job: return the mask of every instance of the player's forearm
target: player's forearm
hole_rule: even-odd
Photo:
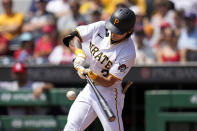
[[[53,85],[49,83],[47,83],[43,86],[43,90],[47,90],[53,88]]]
[[[74,53],[76,50],[77,49],[82,49],[82,47],[80,39],[76,36],[69,42],[69,46],[70,48]]]
[[[63,38],[63,42],[65,46],[70,47],[73,52],[76,50],[74,49],[78,49],[76,48],[81,49],[82,48],[81,44],[82,42],[81,38],[79,37],[81,36],[79,36],[77,31],[75,31],[71,33],[70,34]]]
[[[114,76],[109,75],[108,77],[100,76],[102,75],[97,75],[95,79],[94,80],[96,83],[100,85],[105,87],[109,87],[113,85],[113,84],[118,80],[112,77]]]
[[[69,47],[75,54],[77,56],[85,58],[85,54],[82,50],[82,45],[81,45],[82,43],[79,37],[75,34],[76,35],[72,37],[72,35],[66,36],[68,37],[65,37],[63,41],[66,46],[68,46],[68,42],[69,43]],[[91,78],[92,79],[97,83],[100,85],[105,86],[103,87],[108,87],[114,84],[116,80],[117,79],[114,79],[111,75],[107,77],[104,77],[100,75],[96,75],[96,77],[93,75],[96,73],[92,73],[94,74],[90,76]],[[80,73],[80,69],[79,67],[83,65],[79,64],[80,63],[84,63],[82,62],[77,61],[76,63],[76,58],[74,64],[75,69],[77,69]],[[81,74],[83,74],[83,72],[81,69]]]

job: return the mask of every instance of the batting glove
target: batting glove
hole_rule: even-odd
[[[75,53],[76,57],[73,62],[74,68],[77,70],[79,66],[84,66],[85,65],[86,57],[85,52],[84,54],[83,50],[79,49],[76,49]]]
[[[76,70],[78,70],[78,68],[82,66],[83,67],[84,67],[86,62],[85,63],[86,59],[82,57],[76,57],[73,62],[73,65]]]
[[[77,72],[79,76],[81,79],[85,79],[85,76],[83,75],[83,71],[86,69],[82,66],[78,66],[77,68]]]
[[[87,75],[93,80],[95,80],[97,76],[98,75],[89,69],[87,69],[83,67],[78,67],[77,71],[78,69],[78,76],[79,74],[80,78],[85,79],[85,75]]]
[[[76,49],[74,53],[75,53],[76,56],[86,58],[86,56],[83,50],[81,49]]]

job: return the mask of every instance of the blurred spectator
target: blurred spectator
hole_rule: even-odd
[[[146,10],[147,6],[146,8],[147,4],[146,6],[146,0],[133,0],[133,5],[134,5],[138,6],[142,15],[145,16],[146,14]],[[152,2],[152,4],[153,4],[153,3]]]
[[[136,21],[134,33],[135,31],[135,30],[139,28],[143,28],[145,37],[148,39],[146,40],[150,40],[153,34],[153,27],[149,20],[142,14],[139,7],[135,5],[136,6],[131,6],[130,8],[133,12],[134,10],[134,12],[136,16]]]
[[[144,32],[146,36],[147,40],[151,41],[149,40],[151,39],[154,32],[154,30],[152,25],[149,21],[145,22],[147,21],[144,22],[144,26],[143,29],[144,27]],[[150,42],[149,43],[150,45]]]
[[[40,37],[36,43],[34,50],[34,54],[33,55],[35,59],[39,60],[39,59],[44,62],[48,61],[48,57],[54,47],[57,45],[56,41],[55,37],[56,39],[55,33],[56,35],[55,31],[56,29],[55,25],[45,25],[42,29],[43,34],[44,32],[43,36]]]
[[[175,32],[171,27],[169,23],[163,22],[165,23],[161,23],[160,29],[161,28],[160,38],[157,44],[158,46],[156,56],[157,54],[157,61],[161,63],[170,62],[179,62],[180,60],[180,56],[177,46],[177,40]]]
[[[28,80],[27,74],[27,70],[26,66],[22,63],[15,63],[12,68],[11,76],[12,76],[13,81],[5,82],[5,81],[0,82],[0,89],[2,89],[10,91],[17,91],[21,89],[28,89],[33,91],[33,95],[36,99],[40,97],[41,93],[42,93],[46,90],[52,89],[53,85],[49,83],[39,82],[34,82],[30,80]],[[45,111],[47,110],[42,110],[38,108],[30,107],[9,107],[8,111],[9,115],[28,115],[43,114],[47,113]]]
[[[175,13],[173,18],[174,20],[175,25],[174,30],[175,28],[175,34],[177,38],[179,38],[181,33],[181,31],[183,27],[183,12],[184,14],[183,10],[175,10]]]
[[[36,0],[31,0],[31,4],[30,4],[28,13],[28,17],[30,17],[34,16],[37,11],[36,4]],[[47,0],[47,2],[51,1],[52,0]]]
[[[20,48],[18,49],[14,52],[14,56],[15,60],[22,62],[26,62],[32,59],[33,55],[33,35],[29,32],[25,32],[19,37],[20,41]]]
[[[0,34],[4,36],[4,37],[10,41],[13,40],[12,42],[16,42],[17,41],[12,39],[16,38],[19,35],[21,30],[21,25],[22,27],[24,17],[21,13],[17,13],[13,11],[13,1],[11,0],[2,0],[1,3],[3,8],[4,14],[3,12],[0,16]]]
[[[68,47],[63,44],[62,39],[67,35],[60,35],[58,41],[58,45],[54,48],[49,57],[49,61],[52,65],[53,64],[57,65],[64,64],[72,63],[74,56],[74,55],[70,50]]]
[[[80,14],[81,14],[87,17],[88,21],[91,21],[91,17],[90,19],[91,14],[95,11],[101,12],[102,15],[103,8],[103,4],[102,6],[101,0],[85,0],[85,2],[82,2],[80,5],[80,9],[79,10]]]
[[[127,0],[100,0],[102,4],[103,8],[102,15],[102,19],[105,20],[109,18],[109,16],[111,16],[114,11],[115,11],[118,4],[123,3],[126,5],[128,4]]]
[[[117,5],[122,4],[128,5],[126,4],[128,4],[127,0],[89,0],[91,1],[87,0],[86,1],[81,3],[80,9],[80,13],[88,17],[88,21],[89,20],[91,19],[87,16],[89,16],[93,13],[91,12],[97,11],[101,12],[101,16],[102,20],[104,20],[108,19],[110,15],[114,12],[117,7]]]
[[[8,39],[4,38],[6,37],[2,35],[1,34],[0,32],[0,57],[5,56],[9,55],[8,54],[8,49],[9,43]]]
[[[145,34],[143,28],[143,27],[138,26],[138,29],[137,27],[135,31],[134,40],[136,42],[134,42],[136,45],[136,64],[152,64],[156,62],[156,57],[154,53],[152,48],[149,45],[148,41],[146,39]]]
[[[123,3],[118,3],[116,6],[116,8],[128,8],[127,4]]]
[[[197,50],[197,27],[195,26],[196,16],[194,13],[189,11],[188,13],[187,10],[184,14],[184,28],[182,29],[180,37],[178,41],[178,47],[181,53],[181,61],[186,62],[184,61],[188,61],[187,57],[187,53],[192,52],[196,52]]]
[[[63,16],[59,19],[57,23],[58,29],[58,30],[61,34],[61,32],[66,32],[70,30],[73,30],[76,26],[80,25],[84,25],[88,23],[86,18],[85,17],[85,16],[80,14],[79,9],[80,6],[79,2],[75,1],[76,0],[71,0],[69,4],[70,4],[70,6],[72,13],[67,14]]]
[[[46,10],[49,12],[53,13],[56,17],[57,18],[59,18],[65,15],[66,14],[70,13],[69,0],[53,0],[51,1],[50,1],[47,3]]]
[[[159,38],[158,38],[154,47],[158,47],[157,48],[161,47],[167,43],[165,43],[166,41],[166,31],[168,31],[168,28],[172,28],[171,27],[170,23],[166,22],[162,22],[160,25],[160,31]]]
[[[92,12],[91,17],[91,23],[99,21],[101,21],[101,12],[100,12],[97,10],[96,10]]]
[[[137,6],[131,6],[130,9],[135,13],[136,17],[136,26],[143,26],[143,16],[141,12],[139,7]]]
[[[197,13],[196,6],[197,8],[197,1],[195,0],[168,0],[174,3],[176,11],[177,10],[181,10],[190,11],[195,11],[193,12]]]
[[[35,43],[42,34],[41,31],[43,26],[49,24],[55,24],[56,22],[55,16],[51,13],[47,12],[46,9],[47,0],[35,0],[36,4],[37,11],[36,9],[35,15],[34,15],[28,20],[24,23],[23,28],[23,32],[32,32],[34,36],[35,40]]]
[[[159,38],[160,32],[160,25],[162,22],[166,22],[170,23],[171,27],[174,28],[174,21],[173,16],[174,18],[174,12],[173,10],[169,10],[168,6],[168,2],[165,0],[166,1],[161,1],[156,4],[156,8],[155,12],[151,18],[151,23],[153,26],[154,32],[150,42],[152,44],[150,45],[155,45]]]

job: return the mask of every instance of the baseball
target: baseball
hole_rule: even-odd
[[[66,97],[70,100],[75,100],[76,99],[76,95],[75,91],[71,90],[66,93]]]

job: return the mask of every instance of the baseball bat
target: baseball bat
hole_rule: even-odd
[[[88,75],[85,75],[87,81],[91,86],[97,97],[99,102],[107,117],[110,122],[114,121],[115,120],[115,116],[108,104],[107,102],[98,90],[93,83],[93,82],[89,77]]]

